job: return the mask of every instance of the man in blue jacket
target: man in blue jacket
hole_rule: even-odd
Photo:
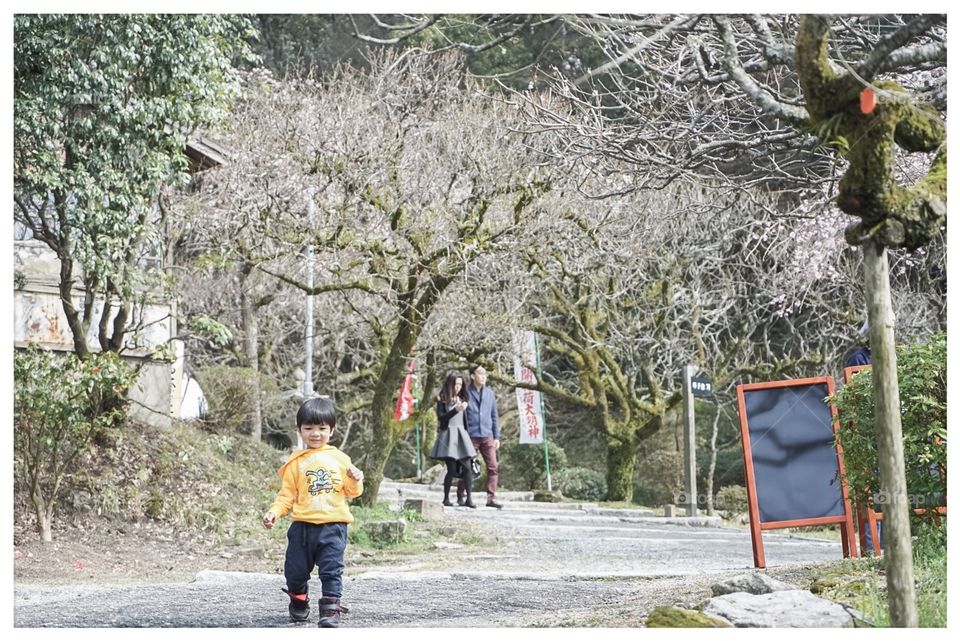
[[[497,451],[500,446],[500,431],[498,421],[498,411],[496,399],[492,390],[486,387],[487,372],[482,366],[474,365],[469,369],[471,382],[468,386],[468,405],[465,415],[466,427],[476,451],[483,457],[487,472],[486,492],[487,496],[486,506],[499,509],[504,506],[495,500],[498,480],[498,468]],[[458,483],[458,505],[464,505],[465,488],[462,479]]]

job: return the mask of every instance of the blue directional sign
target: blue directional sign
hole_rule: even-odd
[[[702,397],[708,397],[712,396],[712,384],[710,380],[702,377],[691,377],[691,391],[693,396]]]

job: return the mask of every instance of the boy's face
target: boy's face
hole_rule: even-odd
[[[334,432],[334,428],[325,424],[304,424],[299,427],[301,437],[308,448],[319,448],[326,445]]]

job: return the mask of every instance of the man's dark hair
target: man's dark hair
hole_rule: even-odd
[[[336,421],[336,409],[334,404],[330,399],[319,397],[307,400],[302,404],[297,413],[297,426],[298,430],[302,425],[327,425],[335,429]]]
[[[476,370],[482,367],[482,365],[478,364],[474,364],[469,367],[469,374],[472,375],[474,374]]]

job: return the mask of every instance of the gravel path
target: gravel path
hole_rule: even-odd
[[[602,510],[590,505],[561,507],[507,500],[505,510],[446,508],[441,519],[453,527],[469,523],[486,531],[501,543],[491,552],[442,545],[433,553],[379,567],[346,568],[343,603],[352,609],[344,618],[344,627],[420,627],[639,626],[647,613],[659,604],[692,605],[709,596],[709,586],[718,579],[752,570],[752,555],[749,531],[719,527],[708,519],[665,520],[641,511]],[[288,621],[282,575],[205,571],[189,583],[155,583],[123,586],[82,584],[52,586],[15,584],[14,621],[15,627],[300,627],[316,625],[316,608],[309,623],[295,624]],[[839,542],[765,533],[764,537],[768,566],[773,574],[840,559]],[[312,582],[311,595],[319,594],[319,582]]]

